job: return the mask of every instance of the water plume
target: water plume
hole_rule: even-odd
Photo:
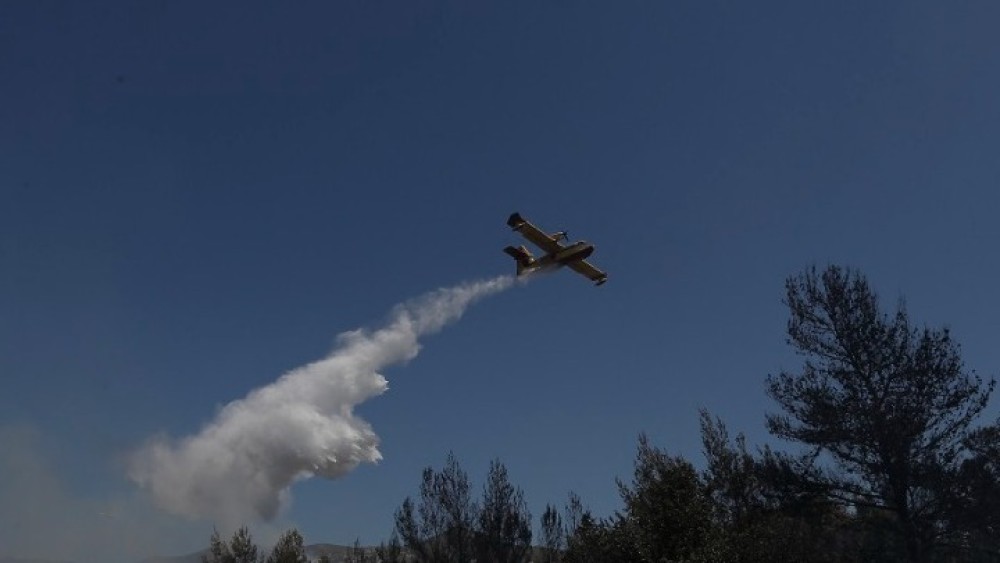
[[[246,397],[229,403],[195,435],[175,440],[165,436],[153,438],[130,456],[129,477],[149,492],[160,507],[174,513],[199,518],[211,518],[220,523],[234,525],[248,521],[273,518],[287,502],[291,485],[297,480],[317,476],[332,480],[349,472],[363,462],[378,462],[381,458],[378,437],[370,425],[353,412],[355,406],[386,391],[388,383],[378,370],[413,359],[420,351],[419,337],[433,333],[459,319],[471,303],[508,288],[515,282],[511,275],[441,289],[395,307],[386,325],[373,331],[357,330],[340,334],[335,350],[325,358],[290,371],[271,384],[250,392]]]

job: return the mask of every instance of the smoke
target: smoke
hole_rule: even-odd
[[[368,423],[354,414],[353,407],[387,390],[387,380],[377,372],[390,365],[412,360],[420,350],[418,339],[458,320],[469,305],[481,298],[509,288],[514,280],[510,275],[433,291],[415,300],[394,307],[387,325],[372,332],[357,330],[339,334],[337,347],[328,357],[290,371],[271,384],[250,392],[245,398],[229,403],[196,435],[174,440],[163,436],[152,439],[130,457],[129,477],[151,493],[157,504],[169,512],[194,517],[210,517],[221,523],[238,523],[257,518],[272,519],[289,500],[289,487],[297,480],[317,476],[333,479],[348,473],[363,462],[379,462],[378,437]]]
[[[206,535],[203,525],[184,521],[165,514],[149,503],[149,499],[130,488],[83,492],[74,489],[64,474],[75,470],[73,464],[57,463],[40,430],[32,425],[0,425],[0,546],[0,561],[73,561],[79,563],[125,563],[137,561],[154,553],[168,553],[182,546],[204,546]]]

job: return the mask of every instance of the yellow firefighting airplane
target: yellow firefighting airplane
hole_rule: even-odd
[[[580,241],[566,245],[560,244],[560,240],[568,241],[566,231],[561,231],[549,235],[528,222],[515,212],[507,219],[507,225],[547,253],[536,259],[525,246],[516,247],[510,246],[504,248],[504,252],[516,259],[518,276],[537,270],[567,266],[590,279],[598,286],[607,282],[607,274],[589,263],[585,260],[594,252],[594,246],[586,241]]]

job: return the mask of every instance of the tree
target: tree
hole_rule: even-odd
[[[610,520],[596,520],[588,510],[584,510],[571,534],[567,537],[567,548],[563,556],[563,563],[633,563],[641,560],[625,520],[621,518]]]
[[[308,559],[305,552],[303,538],[299,532],[294,528],[287,531],[279,537],[278,541],[267,558],[265,563],[308,563]]]
[[[568,496],[568,499],[564,509],[565,534],[567,539],[576,535],[578,530],[582,523],[583,515],[590,513],[584,506],[581,498],[576,493],[571,491]]]
[[[995,424],[976,431],[967,438],[966,445],[972,454],[961,464],[955,481],[955,493],[952,498],[955,506],[949,512],[951,518],[944,527],[949,551],[962,550],[966,559],[973,560],[973,555],[985,557],[981,560],[1000,560],[1000,425]],[[986,559],[985,554],[991,554],[993,559]]]
[[[210,546],[208,554],[202,556],[202,562],[207,563],[258,563],[258,548],[253,542],[252,537],[247,527],[243,526],[234,533],[228,545],[222,541],[217,530],[214,530],[210,540]]]
[[[397,531],[393,530],[388,543],[382,542],[375,550],[376,560],[380,563],[404,563],[405,559]]]
[[[368,550],[361,546],[359,539],[356,539],[345,558],[344,563],[375,563],[376,560]]]
[[[257,563],[259,559],[258,548],[253,542],[251,535],[247,527],[243,526],[236,531],[230,541],[230,549],[233,563]]]
[[[214,529],[210,541],[209,553],[202,556],[202,563],[233,563],[234,559],[226,543],[221,540],[217,529]]]
[[[738,434],[732,441],[723,422],[701,410],[701,431],[706,467],[702,475],[707,497],[711,503],[714,522],[711,537],[699,553],[699,560],[743,562],[769,561],[774,563],[806,561],[820,562],[851,560],[844,541],[847,518],[842,508],[805,488],[795,486],[802,476],[799,472],[792,473],[790,462],[795,460],[774,453],[766,447],[756,455],[748,451],[744,435]]]
[[[692,464],[680,457],[671,457],[661,450],[650,445],[646,434],[640,434],[631,487],[618,480],[618,486],[625,505],[624,521],[641,561],[653,563],[665,560],[688,560],[706,543],[711,525],[711,508],[698,475]]]
[[[767,416],[768,429],[776,436],[808,446],[815,460],[828,459],[832,468],[820,474],[816,483],[832,498],[850,506],[890,512],[905,552],[899,556],[915,562],[928,560],[953,504],[948,490],[968,452],[965,443],[973,429],[971,425],[984,408],[996,382],[985,385],[975,373],[966,371],[948,329],[913,328],[902,302],[892,316],[882,313],[877,296],[859,272],[832,266],[821,273],[814,268],[786,280],[787,304],[789,308],[788,341],[806,360],[800,373],[783,372],[768,377],[767,390],[783,412]]]
[[[531,551],[531,515],[523,498],[523,492],[509,482],[505,466],[498,460],[491,461],[478,518],[475,543],[477,556],[477,561],[485,563],[518,563],[529,559]]]
[[[436,563],[452,562],[464,563],[473,559],[473,531],[479,510],[471,498],[468,476],[460,467],[453,453],[449,453],[443,469],[438,473],[429,467],[424,469],[420,491],[420,502],[416,505],[408,496],[395,514],[396,529],[405,547],[411,551],[418,561]]]
[[[765,485],[758,470],[758,461],[747,449],[744,436],[740,433],[732,444],[724,423],[718,418],[713,419],[707,411],[702,409],[700,413],[701,434],[706,466],[704,477],[706,492],[710,499],[714,509],[716,519],[722,524],[736,526],[752,517],[756,513],[766,509],[768,504],[765,494]]]
[[[563,526],[563,520],[555,507],[547,504],[541,518],[541,547],[543,551],[543,563],[558,563],[561,559],[561,553],[565,546],[565,542],[566,532]]]

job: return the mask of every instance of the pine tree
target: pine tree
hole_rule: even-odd
[[[253,543],[251,535],[247,527],[244,526],[235,532],[230,542],[230,551],[232,555],[232,561],[235,563],[258,563],[259,558],[258,553],[258,547]]]
[[[375,550],[376,560],[380,563],[404,563],[405,559],[402,546],[397,532],[394,529],[388,542],[381,543]]]
[[[561,553],[565,548],[565,531],[562,518],[555,507],[547,504],[541,519],[541,545],[543,552],[543,563],[558,563],[561,559]]]
[[[443,562],[466,563],[473,558],[473,534],[478,512],[478,508],[471,498],[468,475],[462,470],[453,453],[449,453],[444,467],[439,473],[428,467],[423,471],[419,505],[408,497],[395,515],[396,530],[405,547],[421,562]]]
[[[680,457],[671,457],[661,450],[650,445],[646,434],[640,434],[632,482],[630,486],[620,481],[618,487],[625,504],[624,523],[641,561],[653,563],[663,560],[689,560],[707,540],[711,525],[711,508],[698,474],[691,463]]]
[[[512,485],[509,481],[506,468],[498,459],[491,462],[479,514],[476,541],[477,561],[500,563],[518,563],[529,559],[531,552],[531,515],[524,500],[522,491]]]
[[[896,556],[915,562],[928,561],[954,506],[954,483],[963,460],[970,454],[966,444],[973,430],[972,423],[984,408],[996,382],[983,385],[982,379],[965,368],[948,329],[913,328],[902,303],[892,316],[883,312],[865,277],[855,271],[832,266],[820,273],[814,268],[787,280],[788,342],[806,359],[800,373],[783,372],[768,378],[768,392],[783,412],[767,416],[769,430],[776,436],[811,447],[814,459],[827,455],[833,466],[813,481],[831,497],[851,506],[890,514],[903,551]]]
[[[202,563],[234,563],[234,559],[226,543],[221,540],[217,529],[213,529],[213,533],[210,539],[210,548],[207,554],[202,556]]]
[[[278,541],[267,558],[265,563],[308,563],[308,559],[306,555],[301,534],[294,527],[280,536]]]

